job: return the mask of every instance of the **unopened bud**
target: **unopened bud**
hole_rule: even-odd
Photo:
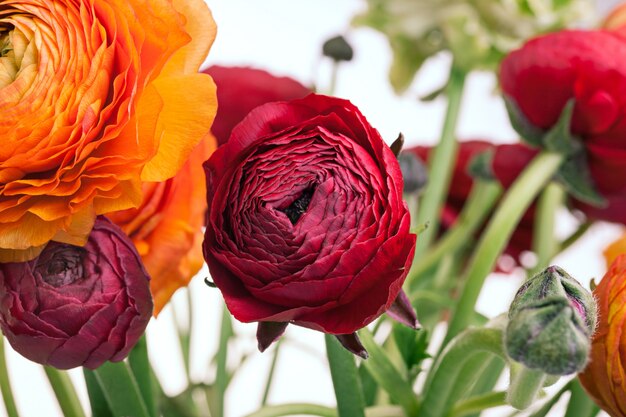
[[[591,337],[595,328],[597,315],[595,302],[591,294],[586,290],[573,278],[559,267],[551,266],[528,280],[519,290],[509,309],[509,321],[505,334],[505,345],[508,356],[529,368],[540,370],[548,374],[557,375],[567,375],[584,369],[588,359],[591,343]]]
[[[404,180],[404,193],[418,193],[423,190],[428,180],[428,170],[424,162],[411,152],[401,152],[398,156],[398,160]]]
[[[334,37],[327,40],[323,45],[323,54],[331,58],[335,61],[351,61],[353,58],[353,49],[346,39],[343,36],[339,35]]]

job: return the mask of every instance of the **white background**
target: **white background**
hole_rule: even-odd
[[[349,99],[358,106],[372,124],[390,142],[402,131],[410,144],[436,142],[441,128],[446,102],[440,99],[428,104],[419,103],[417,97],[442,85],[446,78],[449,58],[443,54],[429,62],[408,92],[401,97],[394,95],[387,81],[387,72],[391,57],[386,38],[371,29],[349,27],[351,16],[364,9],[364,2],[357,0],[207,0],[218,24],[218,37],[206,64],[247,65],[269,70],[277,75],[288,75],[308,85],[316,84],[321,92],[327,85],[330,72],[329,62],[321,58],[321,43],[333,35],[345,34],[355,48],[355,59],[340,68],[337,95]],[[324,355],[323,337],[320,333],[291,326],[287,332],[288,341],[284,346],[269,400],[273,404],[289,402],[312,402],[332,406],[334,402],[332,386]],[[517,139],[510,126],[502,103],[496,92],[496,81],[490,73],[476,73],[469,76],[458,131],[461,139],[489,139],[496,142],[511,142]],[[259,405],[271,357],[271,349],[264,354],[256,354],[255,325],[235,324],[240,340],[229,353],[237,358],[242,352],[254,353],[237,374],[227,394],[226,403],[228,417],[239,417],[255,410]],[[212,376],[214,371],[207,364],[217,347],[221,302],[218,291],[205,286],[201,280],[209,273],[204,269],[191,285],[194,301],[195,326],[193,336],[192,375],[197,381]],[[7,346],[9,366],[16,399],[22,416],[44,417],[61,415],[41,367],[22,358]],[[174,331],[171,310],[169,306],[149,327],[148,335],[151,358],[164,388],[169,395],[179,393],[185,385],[182,362]],[[584,239],[554,261],[585,284],[593,277],[600,278],[606,270],[601,254],[606,245],[621,234],[621,226],[595,225]],[[506,310],[513,292],[520,283],[521,274],[494,275],[488,281],[488,287],[479,300],[479,310],[491,317]],[[565,211],[559,219],[558,233],[565,236],[573,227],[572,219]],[[72,370],[71,374],[87,409],[87,400],[80,370]],[[616,1],[598,3],[603,11]],[[504,416],[506,411],[494,410],[490,416]],[[176,301],[184,300],[184,294],[177,294]],[[0,406],[0,417],[5,416],[5,410]]]

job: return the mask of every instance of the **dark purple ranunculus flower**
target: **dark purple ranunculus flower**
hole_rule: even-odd
[[[99,217],[96,221],[87,243],[84,248],[51,241],[37,258],[27,262],[0,264],[0,327],[14,349],[32,361],[62,369],[84,366],[93,369],[108,361],[119,361],[124,359],[144,332],[152,313],[152,301],[149,289],[149,278],[131,241],[119,228],[103,217]]]

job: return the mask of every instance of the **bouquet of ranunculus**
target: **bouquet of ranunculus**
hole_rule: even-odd
[[[534,1],[367,0],[360,11],[347,7],[344,16],[355,32],[331,37],[324,26],[328,11],[316,3],[287,22],[290,5],[246,3],[253,24],[231,6],[208,1],[225,31],[208,61],[249,61],[259,47],[263,54],[254,64],[279,71],[282,66],[315,68],[315,79],[324,89],[247,66],[205,64],[217,27],[204,0],[0,0],[0,253],[0,390],[4,404],[0,416],[55,415],[45,400],[26,403],[20,393],[38,391],[31,361],[41,365],[64,417],[264,417],[306,415],[327,417],[598,416],[626,417],[626,236],[606,244],[626,226],[626,5],[616,7],[595,27],[587,0]],[[388,81],[357,78],[380,56],[365,25],[386,34],[393,54]],[[462,110],[488,127],[503,121],[519,139],[490,141],[475,133],[463,141]],[[416,138],[429,135],[429,107],[446,104],[439,142],[424,144]],[[493,112],[475,91],[474,75],[498,82]],[[410,116],[397,106],[418,89],[424,98]],[[449,71],[443,85],[427,82],[430,65]],[[608,271],[597,283],[585,268],[592,260]],[[280,378],[297,395],[269,395]],[[405,96],[376,96],[378,84]],[[302,38],[320,26],[313,48]],[[263,39],[299,40],[296,44],[263,44]],[[383,125],[391,119],[392,139]]]

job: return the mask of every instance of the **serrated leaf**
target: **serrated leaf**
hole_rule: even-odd
[[[423,330],[416,331],[405,326],[394,324],[393,337],[407,369],[411,370],[412,369],[419,366],[423,360],[430,357],[426,350],[428,346],[428,342],[427,331]]]
[[[529,144],[538,147],[542,147],[544,133],[541,129],[533,125],[526,117],[519,108],[516,102],[511,97],[504,96],[504,100],[511,124],[515,131],[519,133],[522,138]]]

